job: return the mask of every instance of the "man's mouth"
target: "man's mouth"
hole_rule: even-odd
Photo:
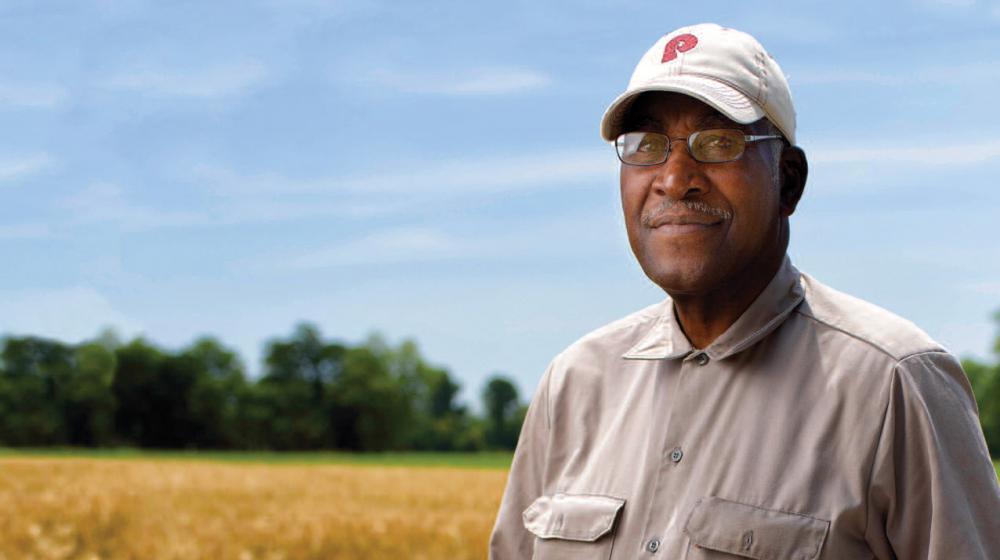
[[[656,229],[663,227],[673,228],[680,226],[692,226],[707,227],[720,224],[723,220],[719,217],[700,214],[682,214],[678,215],[672,214],[666,214],[657,216],[649,221],[649,227]]]
[[[675,201],[665,200],[649,211],[643,213],[640,221],[643,226],[666,233],[680,233],[704,231],[718,225],[732,217],[731,213],[725,210],[713,207],[700,201]]]

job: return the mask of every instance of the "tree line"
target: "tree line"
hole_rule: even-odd
[[[312,324],[299,324],[290,336],[267,342],[261,376],[251,380],[237,354],[212,337],[204,337],[173,353],[139,337],[124,343],[110,330],[91,340],[74,345],[35,336],[5,337],[0,343],[0,446],[75,446],[90,447],[129,446],[166,449],[329,450],[372,451],[395,450],[457,450],[514,449],[525,410],[515,384],[506,376],[495,374],[482,388],[483,415],[476,415],[455,399],[461,387],[446,369],[429,364],[409,339],[394,347],[376,334],[357,346],[325,339]]]
[[[38,337],[5,337],[0,343],[0,446],[132,446],[148,448],[279,450],[335,449],[357,451],[407,450],[468,451],[514,448],[526,408],[514,383],[507,376],[495,375],[481,388],[482,414],[478,416],[456,400],[460,387],[447,370],[427,363],[410,339],[394,347],[376,334],[357,346],[324,339],[316,326],[301,323],[288,338],[271,340],[266,346],[262,376],[250,380],[238,355],[215,339],[207,336],[174,353],[163,349],[140,337],[123,344],[111,331],[76,345]],[[962,361],[974,391],[987,444],[994,457],[1000,457],[1000,334],[992,348],[996,359],[992,364],[970,359]],[[1000,311],[994,317],[1000,326]]]

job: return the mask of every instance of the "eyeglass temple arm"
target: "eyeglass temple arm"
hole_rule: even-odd
[[[780,135],[745,135],[744,138],[746,142],[751,142],[764,140],[771,139],[781,139],[784,137]]]

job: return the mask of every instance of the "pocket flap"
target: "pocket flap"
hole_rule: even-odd
[[[695,546],[759,560],[776,560],[780,559],[813,560],[819,555],[831,522],[799,514],[764,509],[714,497],[698,499],[683,529]]]
[[[559,494],[538,497],[522,514],[525,528],[540,538],[555,538],[580,541],[594,541],[610,531],[626,500],[608,496],[567,494]]]

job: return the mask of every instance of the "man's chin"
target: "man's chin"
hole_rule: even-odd
[[[646,274],[653,282],[670,295],[694,295],[706,293],[713,291],[719,275],[707,262],[699,263],[678,263],[674,262],[669,266],[657,266],[643,267]]]

